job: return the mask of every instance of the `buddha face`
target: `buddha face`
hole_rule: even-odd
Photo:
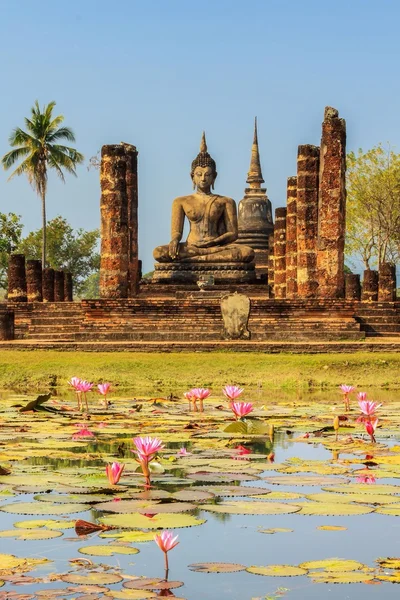
[[[216,174],[212,168],[208,166],[207,167],[203,167],[197,166],[193,173],[193,180],[195,187],[201,192],[209,192],[209,191],[215,180]]]

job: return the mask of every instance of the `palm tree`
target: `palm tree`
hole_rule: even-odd
[[[54,169],[63,182],[65,182],[63,169],[76,176],[76,166],[84,161],[83,155],[73,148],[55,143],[60,140],[75,141],[75,137],[71,129],[64,126],[60,127],[64,120],[64,115],[53,117],[53,110],[56,103],[52,101],[41,110],[37,100],[31,110],[31,119],[25,118],[26,132],[18,127],[14,129],[9,138],[10,146],[15,148],[6,154],[1,159],[4,169],[8,169],[21,159],[23,160],[11,175],[9,179],[17,175],[26,174],[30,183],[42,200],[42,229],[43,233],[42,250],[42,267],[46,268],[46,200],[48,169]]]

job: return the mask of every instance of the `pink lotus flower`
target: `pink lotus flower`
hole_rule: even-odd
[[[112,464],[107,464],[106,467],[106,474],[111,485],[116,485],[119,481],[123,472],[125,465],[117,462],[113,462]]]
[[[181,456],[187,456],[191,454],[191,453],[187,451],[185,447],[183,447],[178,451],[178,455]]]
[[[93,387],[93,383],[90,383],[84,380],[80,380],[77,384],[76,388],[75,388],[77,392],[78,406],[78,410],[83,410],[83,408],[82,393],[84,398],[86,406],[86,412],[89,412],[89,410],[87,398],[86,393],[90,391],[91,391],[92,387]]]
[[[378,419],[374,419],[376,420],[366,422],[365,425],[366,432],[370,435],[371,439],[371,442],[374,443],[376,442],[375,435],[375,431],[377,427],[378,421]]]
[[[235,385],[227,385],[222,389],[223,393],[228,400],[233,401],[237,398],[243,393],[244,389],[239,387]]]
[[[230,407],[234,414],[237,420],[241,419],[253,411],[253,404],[248,402],[232,402],[230,406]]]
[[[198,413],[197,402],[199,400],[199,411],[203,413],[203,401],[210,396],[211,392],[209,389],[203,388],[193,388],[188,392],[186,392],[185,396],[189,401],[189,403],[193,403],[193,410]]]
[[[74,389],[79,391],[78,389],[79,383],[80,385],[81,379],[78,377],[72,377],[68,382],[68,384],[72,386]]]
[[[367,416],[369,417],[374,415],[377,409],[381,407],[382,405],[383,404],[378,404],[375,402],[367,400],[358,400],[359,407],[362,413]]]
[[[365,392],[359,392],[357,395],[358,402],[359,401],[365,401],[367,398],[367,393]]]
[[[342,384],[343,385],[339,386],[343,394],[343,397],[345,405],[345,410],[349,411],[350,409],[350,405],[349,396],[354,390],[355,392],[355,387],[350,385]]]
[[[78,391],[80,391],[84,393],[86,393],[92,390],[94,384],[92,383],[90,383],[84,380],[81,380],[78,385],[77,387]]]
[[[147,436],[145,437],[137,437],[133,439],[136,449],[131,451],[138,455],[137,456],[137,461],[141,465],[142,471],[146,481],[146,486],[150,488],[151,482],[151,475],[149,466],[150,462],[154,459],[158,451],[162,449],[164,446],[161,440]]]
[[[107,396],[111,386],[111,383],[101,383],[103,384],[98,384],[98,389],[99,393],[105,396]]]
[[[356,478],[357,483],[368,484],[375,484],[376,482],[376,478],[372,475],[363,475]]]
[[[73,440],[78,440],[84,438],[92,438],[96,436],[84,425],[79,431],[75,433],[72,437]]]
[[[165,530],[160,534],[155,535],[155,541],[164,554],[165,560],[165,569],[167,574],[169,569],[168,560],[168,552],[174,548],[179,544],[178,539],[178,535],[174,537],[172,532]]]

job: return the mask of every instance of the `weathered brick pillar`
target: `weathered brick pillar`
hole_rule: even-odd
[[[41,302],[43,298],[42,293],[42,265],[41,260],[28,260],[26,263],[27,295],[28,302]]]
[[[43,302],[54,302],[54,285],[55,273],[53,268],[44,268],[42,274],[42,282]]]
[[[24,254],[13,254],[9,256],[8,273],[8,292],[7,297],[9,302],[27,302],[27,285],[26,281],[25,258]]]
[[[345,276],[345,298],[351,300],[360,300],[361,296],[361,292],[360,275],[358,274],[352,274],[347,273]]]
[[[318,212],[319,149],[320,148],[312,145],[302,145],[298,148],[297,171],[297,277],[298,297],[303,298],[315,297],[318,289],[317,254]]]
[[[73,300],[73,287],[72,274],[69,272],[64,272],[64,301],[68,302],[72,302]]]
[[[60,270],[55,270],[54,275],[54,301],[57,302],[63,302],[64,300],[64,286],[65,282],[64,271]]]
[[[136,294],[138,289],[138,209],[137,152],[134,146],[123,143],[119,145],[108,145],[102,147],[100,180],[101,186],[101,255],[100,278],[100,296],[106,298],[126,298]]]
[[[274,233],[271,233],[268,238],[268,286],[269,284],[270,297],[274,298]]]
[[[395,265],[388,263],[381,263],[379,267],[379,280],[378,301],[383,302],[392,302],[396,300],[396,269]]]
[[[10,310],[0,310],[0,341],[14,340],[14,311]]]
[[[369,302],[378,300],[379,276],[378,271],[368,269],[364,271],[363,279],[362,296],[361,298],[363,302]]]
[[[297,177],[289,177],[287,181],[287,206],[286,229],[286,298],[295,298],[297,295]]]
[[[280,207],[275,210],[274,241],[274,284],[275,298],[286,298],[286,221],[287,209],[284,207]]]
[[[135,146],[123,143],[126,157],[126,184],[128,207],[129,248],[129,262],[128,273],[129,297],[136,295],[138,291],[138,285],[140,279],[138,253],[138,159],[137,161],[138,153]]]
[[[345,120],[340,118],[337,110],[326,106],[322,128],[322,134],[320,154],[318,223],[318,241],[317,260],[318,276],[319,280],[318,295],[325,298],[342,298],[344,294],[344,250],[345,228],[346,190],[345,178],[346,164],[346,125]]]

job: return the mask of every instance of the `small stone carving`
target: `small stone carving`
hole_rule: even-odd
[[[224,326],[222,334],[223,339],[250,339],[250,332],[248,329],[248,321],[250,313],[250,299],[246,295],[235,292],[234,294],[229,294],[222,297],[221,302],[221,311],[224,323]]]

